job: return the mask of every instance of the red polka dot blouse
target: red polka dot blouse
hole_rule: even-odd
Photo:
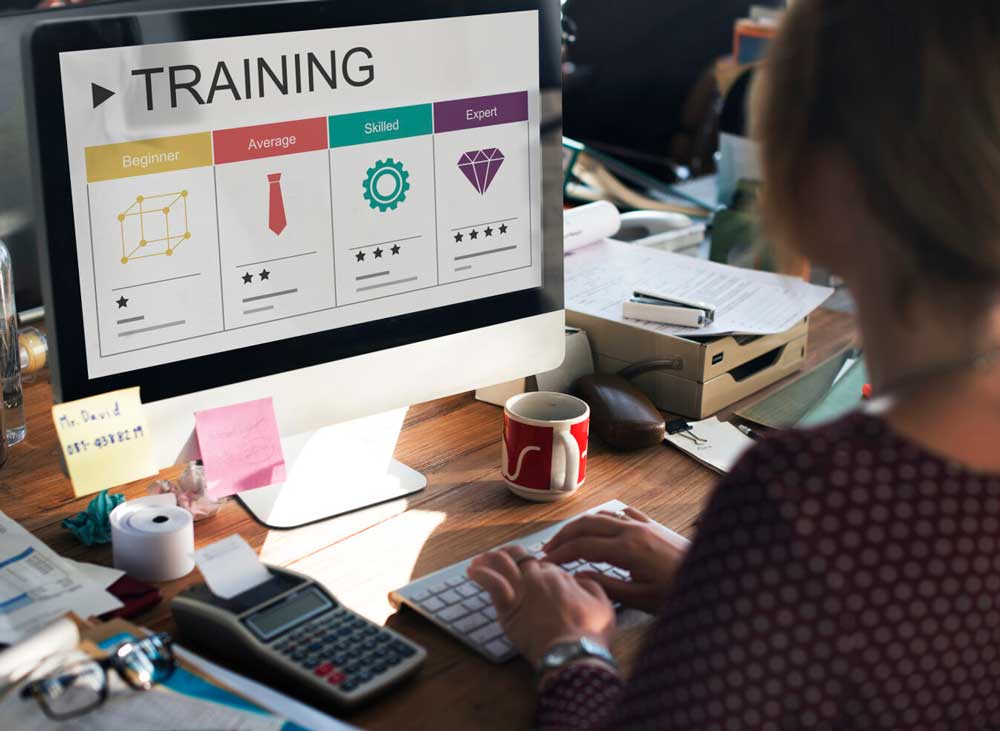
[[[696,538],[630,679],[623,683],[608,671],[590,665],[572,666],[560,672],[542,692],[536,720],[541,731],[605,729],[671,729],[725,731],[823,729],[1000,729],[1000,475],[977,473],[925,450],[898,435],[879,417],[858,413],[814,430],[785,432],[769,437],[753,448],[718,486],[702,517]]]

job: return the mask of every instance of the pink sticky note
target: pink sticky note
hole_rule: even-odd
[[[285,463],[271,397],[197,412],[195,416],[197,438],[205,471],[208,495],[216,498],[247,490],[282,482],[286,479]]]

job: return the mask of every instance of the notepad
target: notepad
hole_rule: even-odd
[[[134,387],[52,406],[52,415],[74,491],[78,497],[154,475],[158,472],[152,450],[152,441],[138,387]]]
[[[675,446],[706,466],[722,474],[728,473],[747,449],[754,445],[754,441],[731,424],[719,421],[716,416],[702,421],[690,423],[690,431],[667,434],[663,440]]]
[[[195,412],[197,439],[205,472],[208,496],[217,498],[243,491],[283,482],[286,478],[284,457],[271,397]]]

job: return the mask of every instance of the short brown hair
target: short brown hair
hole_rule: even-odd
[[[754,86],[753,130],[761,145],[765,184],[763,211],[766,222],[783,238],[798,229],[801,193],[814,152],[826,149],[844,154],[854,169],[874,215],[899,240],[893,243],[903,276],[912,281],[946,281],[995,291],[1000,282],[1000,0],[795,0]]]

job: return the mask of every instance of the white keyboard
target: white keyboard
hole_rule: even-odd
[[[497,613],[486,591],[468,577],[465,571],[473,558],[469,558],[426,576],[390,593],[389,597],[394,607],[408,606],[492,661],[499,663],[513,658],[517,653],[503,632],[497,620]],[[628,507],[623,502],[613,500],[540,531],[528,535],[504,545],[521,545],[539,558],[542,554],[542,546],[566,524],[585,514],[603,511],[618,511]],[[594,571],[625,580],[629,578],[629,573],[605,563],[594,564],[582,561],[574,561],[562,567],[571,572]]]

